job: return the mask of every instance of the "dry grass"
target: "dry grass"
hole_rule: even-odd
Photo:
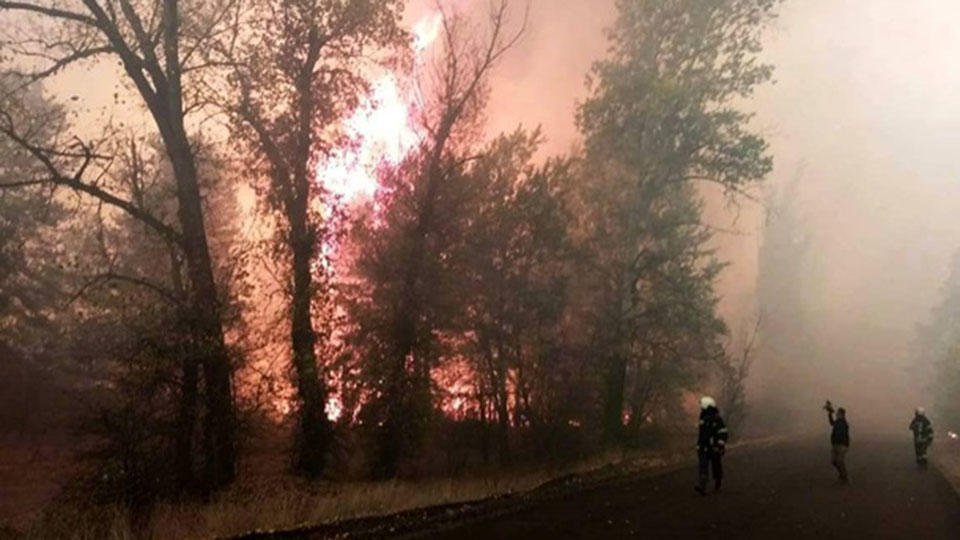
[[[154,511],[146,530],[134,533],[128,513],[118,508],[84,509],[62,505],[48,508],[43,517],[27,528],[26,536],[36,538],[107,538],[116,539],[139,538],[207,538],[228,537],[255,531],[284,530],[360,517],[381,516],[429,506],[473,501],[501,495],[529,491],[557,478],[600,471],[618,465],[610,474],[622,474],[627,470],[656,469],[681,460],[677,451],[643,452],[610,451],[566,466],[535,469],[529,471],[413,481],[326,483],[309,483],[288,477],[255,477],[239,483],[208,504],[160,504]]]
[[[107,538],[116,539],[139,538],[205,538],[228,537],[250,532],[285,530],[360,517],[381,516],[429,506],[473,501],[506,494],[526,492],[553,480],[570,475],[586,475],[595,479],[659,470],[687,463],[692,458],[689,445],[674,444],[668,449],[653,451],[610,451],[561,467],[546,467],[527,471],[411,481],[324,483],[311,483],[275,473],[248,476],[209,504],[162,505],[156,508],[145,531],[135,533],[125,512],[116,508],[81,509],[62,506],[50,509],[28,529],[27,537],[44,538]],[[749,445],[768,444],[776,439],[753,440]]]

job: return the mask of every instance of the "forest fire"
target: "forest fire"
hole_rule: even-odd
[[[960,511],[940,472],[960,466],[953,427],[960,424],[960,256],[947,256],[960,242],[953,136],[960,76],[945,69],[960,49],[943,13],[960,8],[875,0],[868,15],[846,3],[763,0],[258,0],[0,0],[0,538],[235,538],[260,530],[323,536],[451,533],[474,537],[694,537],[782,531],[856,537],[952,537]],[[811,181],[782,178],[784,158],[811,157]],[[725,504],[692,502],[712,487]],[[834,512],[842,489],[845,520],[819,519]],[[843,408],[819,410],[822,395],[838,398]],[[798,435],[817,431],[824,437],[816,446]],[[820,35],[836,19],[836,41]]]
[[[380,186],[378,176],[381,167],[398,165],[423,139],[422,127],[418,122],[419,110],[422,106],[421,81],[424,66],[440,33],[444,15],[440,10],[431,10],[412,25],[410,46],[413,62],[411,70],[388,71],[379,75],[371,84],[371,91],[358,108],[344,123],[344,129],[351,143],[337,149],[333,155],[318,166],[317,177],[324,187],[347,204],[370,199]],[[434,379],[445,395],[459,395],[454,401],[444,400],[439,404],[440,410],[452,417],[462,417],[465,397],[462,380],[447,375],[456,371],[455,367],[443,366],[435,370]],[[355,419],[364,403],[362,399],[351,411],[344,411],[343,397],[335,390],[326,402],[326,416],[335,423],[347,412]],[[294,411],[293,396],[275,398],[274,409],[283,417]],[[338,380],[331,380],[331,389],[341,388]],[[329,254],[336,260],[336,253]]]
[[[331,159],[321,164],[319,168],[318,177],[331,192],[348,200],[363,196],[372,196],[378,187],[376,171],[381,164],[397,164],[419,142],[420,136],[411,121],[411,107],[414,103],[410,98],[409,81],[394,73],[387,73],[373,83],[371,97],[345,122],[346,130],[356,142],[348,147],[337,150]]]
[[[318,170],[318,177],[331,192],[347,200],[372,196],[378,188],[377,169],[383,164],[396,165],[422,140],[421,128],[416,121],[417,108],[423,103],[419,93],[421,69],[441,29],[443,14],[437,10],[420,18],[412,27],[410,49],[414,57],[413,72],[394,71],[381,74],[372,84],[370,94],[352,116],[344,122],[345,130],[353,143],[337,150],[331,158],[321,163]]]

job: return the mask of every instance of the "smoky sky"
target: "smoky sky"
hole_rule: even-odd
[[[813,245],[805,301],[813,316],[812,338],[819,342],[818,378],[824,394],[839,395],[872,408],[901,407],[910,410],[909,400],[929,402],[926,375],[913,365],[916,325],[925,320],[938,297],[951,257],[960,246],[960,44],[951,22],[960,12],[957,3],[931,0],[907,3],[888,0],[786,3],[770,37],[766,57],[777,66],[776,83],[757,94],[758,121],[767,129],[777,167],[771,181],[782,182],[803,167],[798,202]]]
[[[757,113],[754,124],[768,139],[776,167],[767,182],[773,188],[800,174],[796,202],[812,244],[805,269],[803,301],[811,318],[807,337],[815,346],[804,383],[811,402],[830,395],[861,410],[910,411],[915,401],[927,400],[927,375],[913,365],[916,330],[938,299],[952,254],[960,247],[960,34],[956,30],[960,4],[949,0],[851,0],[805,1],[787,1],[767,34],[763,59],[775,65],[775,82],[760,89],[743,107]],[[495,75],[489,126],[491,131],[542,125],[549,140],[545,151],[564,152],[577,141],[573,120],[576,101],[586,95],[585,74],[606,49],[602,29],[613,21],[612,0],[536,0],[531,3],[529,30],[524,41]],[[719,255],[730,263],[719,282],[721,310],[735,334],[749,325],[759,311],[777,306],[758,306],[754,295],[764,207],[747,201],[732,209],[708,191],[708,221],[735,232],[718,234]]]

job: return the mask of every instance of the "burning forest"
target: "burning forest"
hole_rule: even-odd
[[[717,408],[738,440],[810,431],[805,411],[826,392],[857,401],[817,373],[837,369],[848,376],[874,369],[866,363],[837,368],[828,361],[851,343],[839,330],[844,314],[817,309],[814,254],[831,251],[809,218],[810,184],[774,165],[784,143],[764,125],[778,114],[769,90],[784,49],[764,50],[783,21],[779,0],[447,0],[412,2],[397,0],[0,0],[0,437],[11,464],[44,461],[54,488],[26,489],[21,502],[0,503],[0,535],[103,537],[203,537],[302,527],[530,489],[555,476],[625,456],[673,455],[695,432],[698,405]],[[922,364],[952,381],[951,291],[920,334]],[[898,363],[868,389],[920,398],[922,384],[892,385]],[[930,293],[910,324],[922,323],[937,301]],[[952,415],[952,382],[937,397]],[[10,469],[0,482],[25,484]]]

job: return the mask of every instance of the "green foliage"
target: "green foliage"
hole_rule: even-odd
[[[770,79],[772,68],[759,62],[760,34],[778,2],[763,0],[659,1],[625,0],[618,2],[618,19],[609,33],[612,48],[608,58],[594,65],[591,78],[592,95],[578,108],[578,124],[586,139],[587,169],[593,181],[584,188],[585,233],[595,266],[595,346],[601,348],[600,372],[605,389],[604,425],[611,438],[619,435],[623,406],[635,421],[670,409],[677,390],[688,387],[695,381],[692,361],[721,358],[724,354],[718,340],[727,331],[716,315],[713,281],[722,267],[708,248],[711,234],[703,225],[695,181],[715,182],[733,194],[765,176],[772,167],[765,141],[747,128],[751,116],[736,108],[736,99],[748,97],[756,86]]]
[[[628,169],[626,177],[642,183],[651,179],[665,183],[696,179],[716,182],[731,190],[764,177],[772,167],[764,139],[748,130],[749,115],[736,108],[736,99],[749,97],[755,87],[771,79],[772,67],[759,61],[760,35],[779,0],[619,0],[617,21],[609,33],[612,49],[608,59],[595,64],[590,78],[593,94],[579,107],[578,124],[586,138],[588,154],[599,159],[615,161]]]

